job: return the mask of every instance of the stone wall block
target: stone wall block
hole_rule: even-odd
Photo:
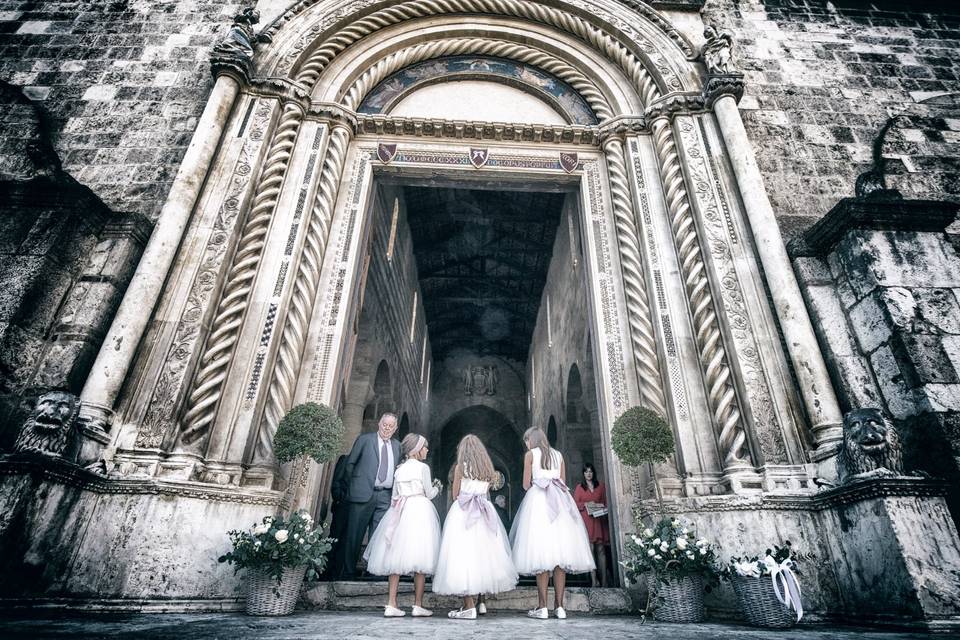
[[[960,380],[949,356],[943,347],[940,336],[925,334],[897,334],[891,342],[891,349],[898,361],[904,382],[909,388],[917,387],[929,383],[956,383]]]
[[[834,277],[828,264],[820,258],[807,256],[801,256],[793,259],[793,267],[798,279],[809,286],[818,285],[828,285],[833,288],[834,282]]]
[[[917,410],[912,389],[905,384],[903,375],[900,370],[897,359],[888,345],[881,345],[869,358],[878,384],[885,400],[890,414],[895,418],[905,418],[916,414]]]
[[[928,383],[917,389],[918,403],[918,412],[928,411],[932,412],[957,413],[960,406],[960,384],[948,384]]]
[[[883,406],[883,397],[871,370],[868,362],[860,353],[849,356],[834,356],[827,365],[833,369],[834,380],[839,381],[839,389],[845,410],[849,410],[862,407]]]
[[[902,230],[890,231],[859,229],[847,233],[837,246],[837,253],[854,290],[860,296],[866,295],[876,286],[889,287],[925,288],[934,287],[955,287],[960,285],[960,259],[946,242],[943,234]]]
[[[73,392],[79,392],[92,365],[97,353],[97,345],[88,342],[68,339],[49,344],[45,350],[35,373],[31,381],[31,387],[38,389],[59,388],[66,388]]]
[[[960,335],[960,307],[954,290],[942,288],[934,288],[930,289],[914,289],[913,295],[917,302],[917,314],[922,324],[921,330],[930,333]]]
[[[865,297],[848,310],[850,317],[850,322],[863,353],[871,353],[878,347],[889,340],[892,334],[882,308],[878,302],[874,293]]]
[[[91,281],[81,280],[74,285],[69,294],[66,302],[54,328],[54,333],[82,334],[99,342],[108,329],[113,311],[119,303],[120,293],[118,287],[109,281]]]

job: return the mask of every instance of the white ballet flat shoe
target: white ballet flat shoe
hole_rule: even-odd
[[[433,616],[434,611],[418,606],[414,605],[412,609],[412,617],[428,617]]]
[[[480,615],[485,615],[487,612],[487,608],[485,603],[479,603],[477,606],[477,613]]]
[[[407,613],[401,609],[397,608],[387,605],[384,609],[384,617],[404,617]]]
[[[448,617],[452,619],[462,619],[475,620],[477,617],[477,610],[475,606],[474,608],[466,609],[453,610],[448,613]]]
[[[567,615],[565,609],[562,607],[556,607],[554,612],[557,619],[566,619]]]
[[[532,609],[527,612],[527,617],[535,619],[548,619],[549,615],[548,610],[545,606],[544,608],[536,608]]]

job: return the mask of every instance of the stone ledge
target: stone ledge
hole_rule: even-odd
[[[949,485],[943,481],[920,477],[906,476],[874,476],[856,479],[848,484],[832,488],[812,494],[776,494],[704,496],[664,501],[663,510],[666,514],[686,513],[692,510],[712,512],[769,510],[774,511],[822,511],[837,506],[876,498],[919,497],[942,497],[947,494]],[[634,505],[638,515],[642,516],[659,512],[660,508],[656,500],[643,500]]]
[[[193,612],[198,613],[235,612],[244,610],[244,602],[239,598],[183,599],[135,599],[113,598],[0,598],[0,612],[10,613],[19,612],[41,612],[45,613],[66,612],[111,613],[178,613]]]
[[[343,581],[339,582],[321,582],[307,591],[302,598],[310,608],[329,610],[352,611],[382,609],[387,597],[388,586],[386,581],[380,582]],[[596,614],[621,614],[631,611],[632,605],[628,592],[620,588],[599,588],[567,587],[564,607],[569,611]],[[520,587],[511,591],[487,597],[488,608],[492,611],[525,611],[535,607],[537,596],[535,587]],[[459,597],[434,594],[428,589],[424,597],[424,604],[427,608],[444,609],[455,609],[463,603]],[[413,604],[413,583],[400,583],[397,599],[402,608]]]
[[[107,478],[70,462],[29,454],[0,454],[0,479],[5,476],[26,475],[35,476],[39,479],[104,494],[120,494],[163,495],[221,502],[229,502],[264,505],[278,507],[283,504],[284,493],[274,491],[253,491],[248,489],[228,488],[197,482],[160,480],[152,478],[122,479]]]
[[[932,232],[942,232],[955,220],[960,209],[960,204],[943,201],[913,200],[873,200],[862,198],[843,198],[828,213],[799,237],[790,242],[788,249],[792,258],[804,256],[821,256],[829,253],[847,232],[858,230],[890,230]]]

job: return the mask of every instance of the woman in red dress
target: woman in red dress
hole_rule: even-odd
[[[598,477],[594,467],[591,463],[584,463],[582,471],[582,478],[575,488],[574,498],[583,519],[593,551],[597,569],[591,573],[592,586],[598,586],[598,573],[600,577],[599,584],[606,587],[607,581],[606,547],[609,543],[608,515],[592,516],[589,511],[598,509],[607,505],[605,487]]]

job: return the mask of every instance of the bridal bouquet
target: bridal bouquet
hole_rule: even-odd
[[[279,582],[285,568],[306,567],[306,581],[316,580],[326,566],[326,555],[332,547],[332,539],[323,536],[322,526],[315,529],[312,517],[305,510],[292,514],[287,520],[281,517],[267,516],[249,531],[235,530],[228,532],[234,548],[219,558],[219,562],[224,562],[234,565],[235,572],[245,568],[262,571]]]
[[[659,577],[700,575],[707,579],[708,584],[716,578],[716,552],[713,545],[705,539],[697,537],[694,527],[675,518],[664,518],[652,528],[646,528],[637,535],[628,536],[626,545],[629,559],[623,563],[627,571],[628,578],[635,582],[641,573],[652,572]]]

